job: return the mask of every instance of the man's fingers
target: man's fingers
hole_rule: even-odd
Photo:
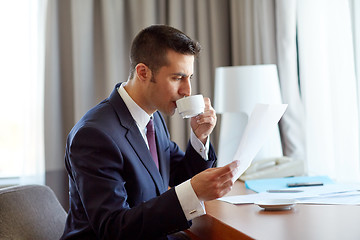
[[[212,113],[205,113],[203,114],[198,116],[196,120],[197,123],[199,124],[203,124],[208,123],[214,125],[216,124],[216,115],[215,115]]]
[[[225,181],[223,182],[218,182],[218,187],[215,189],[217,189],[216,194],[216,198],[222,197],[223,196],[230,191],[231,191],[233,184],[232,180],[230,179],[232,178],[229,178],[225,179],[221,179]]]
[[[211,106],[211,102],[210,98],[206,97],[204,97],[204,102],[206,107],[210,107]]]
[[[237,169],[240,164],[240,161],[234,161],[229,164],[225,166],[217,168],[211,168],[204,171],[196,175],[191,179],[191,183],[194,190],[199,199],[199,200],[206,201],[215,199],[223,196],[230,191],[233,185],[233,178],[237,172]]]
[[[236,160],[222,167],[220,167],[216,169],[216,173],[218,177],[221,177],[230,173],[231,175],[231,173],[236,171],[236,170],[240,165],[240,161],[238,160]]]

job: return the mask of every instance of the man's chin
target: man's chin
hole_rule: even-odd
[[[174,110],[176,109],[171,109],[173,110],[165,110],[167,111],[163,110],[159,110],[161,113],[165,115],[170,117],[174,115],[176,111]]]
[[[169,116],[173,116],[175,114],[176,110],[177,109],[171,109],[173,110],[168,110],[170,111],[166,114]]]
[[[175,109],[171,111],[167,114],[169,116],[173,116],[175,113]]]

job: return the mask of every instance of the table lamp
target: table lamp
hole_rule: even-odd
[[[218,152],[218,157],[217,166],[224,166],[232,161],[251,113],[257,103],[270,104],[278,104],[282,103],[278,77],[276,65],[258,65],[240,66],[222,67],[216,68],[215,77],[215,90],[214,107],[217,113],[221,114],[219,143]],[[253,161],[269,158],[283,157],[279,128],[276,129],[256,156]]]

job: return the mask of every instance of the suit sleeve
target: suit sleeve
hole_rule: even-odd
[[[70,204],[76,205],[77,209],[76,214],[86,216],[93,230],[96,234],[98,239],[156,239],[174,232],[186,229],[190,226],[182,210],[174,189],[169,190],[157,197],[134,206],[130,207],[127,201],[128,194],[126,190],[126,182],[121,173],[124,168],[125,162],[122,153],[111,137],[95,128],[86,127],[79,130],[72,138],[68,140],[68,146],[66,154],[66,162],[70,177],[70,182],[76,190],[78,197],[73,201],[72,199]],[[181,157],[181,154],[174,152],[176,158]],[[191,148],[187,154],[193,155]]]

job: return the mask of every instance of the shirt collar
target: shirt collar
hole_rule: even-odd
[[[141,129],[145,129],[149,121],[152,116],[150,116],[139,106],[134,101],[127,92],[124,87],[126,84],[126,82],[123,82],[118,89],[118,92],[123,100],[129,111],[131,115],[139,127]]]

